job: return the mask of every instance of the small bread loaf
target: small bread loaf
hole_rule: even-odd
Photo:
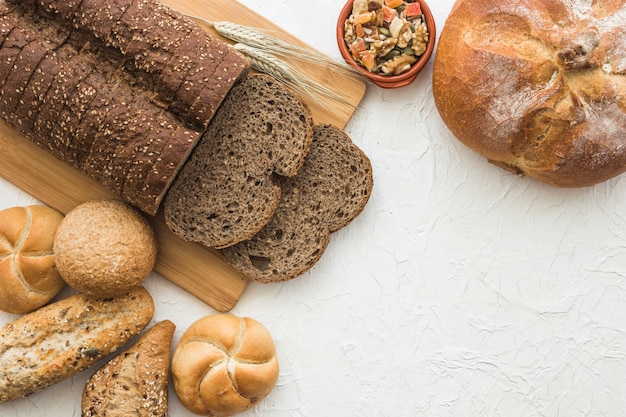
[[[65,283],[57,271],[53,249],[53,244],[56,231],[63,218],[62,214],[51,208],[44,206],[35,205],[24,207],[13,207],[0,211],[0,309],[7,312],[20,314],[32,311],[46,304],[64,288]]]
[[[0,331],[0,402],[6,402],[32,394],[73,375],[87,368],[107,355],[119,349],[146,326],[152,318],[154,311],[154,303],[148,291],[142,287],[136,287],[123,296],[113,298],[101,299],[81,294],[77,294],[43,307],[5,325]]]
[[[626,29],[623,23],[626,18],[626,7],[623,1],[507,0],[458,0],[448,17],[439,40],[433,70],[433,91],[435,102],[444,122],[459,140],[497,165],[522,176],[526,175],[559,187],[578,187],[596,184],[626,171],[626,85],[623,80],[626,69]]]
[[[175,392],[184,406],[194,413],[213,417],[228,416],[247,410],[270,393],[277,381],[279,369],[274,343],[267,329],[254,319],[237,317],[231,314],[218,314],[205,317],[195,322],[186,330],[174,352],[172,360],[172,375]]]
[[[281,281],[294,278],[309,270],[322,256],[330,240],[331,233],[344,227],[360,214],[370,197],[373,186],[372,166],[368,157],[356,146],[345,132],[333,125],[315,125],[313,143],[303,166],[297,175],[281,180],[282,197],[278,208],[271,220],[259,233],[250,239],[224,249],[222,253],[229,264],[253,280],[266,283]]]
[[[86,384],[82,398],[82,417],[142,417],[146,416],[167,417],[168,405],[168,385],[171,344],[175,326],[169,319],[158,323],[144,333],[130,348],[116,356],[92,375]]]
[[[59,225],[54,242],[54,249],[58,270],[64,280],[72,287],[81,292],[100,297],[106,297],[122,294],[132,287],[143,283],[153,268],[156,261],[157,243],[153,229],[147,219],[140,213],[127,204],[117,200],[93,200],[81,204],[70,211]]]

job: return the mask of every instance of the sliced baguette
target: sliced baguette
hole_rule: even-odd
[[[154,311],[154,303],[148,291],[142,287],[137,287],[122,296],[106,299],[99,299],[80,294],[74,295],[41,308],[19,318],[0,329],[0,402],[11,401],[34,393],[74,375],[90,366],[107,355],[119,349],[146,326],[152,318]]]
[[[313,143],[302,168],[296,176],[281,181],[282,197],[278,209],[268,224],[253,238],[222,250],[227,262],[253,280],[266,283],[281,281],[297,277],[311,268],[320,258],[328,245],[331,233],[349,224],[363,209],[369,199],[373,186],[372,166],[368,158],[343,131],[331,125],[317,125],[314,130]]]
[[[82,398],[82,417],[134,417],[153,416],[166,417],[168,408],[168,384],[171,344],[175,329],[175,325],[169,319],[158,323],[145,332],[131,347],[111,360],[90,377],[86,384]]]
[[[174,181],[164,200],[164,211],[166,223],[175,234],[187,241],[197,242],[205,246],[216,248],[226,247],[252,237],[269,221],[280,201],[280,187],[275,180],[275,174],[282,176],[294,176],[302,166],[312,140],[313,122],[309,108],[277,80],[265,75],[250,75],[233,88],[198,144]]]

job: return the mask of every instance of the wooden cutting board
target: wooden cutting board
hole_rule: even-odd
[[[0,176],[44,203],[64,214],[85,201],[101,198],[116,198],[112,194],[90,178],[53,157],[0,121],[0,146],[3,156],[0,166]],[[199,245],[182,241],[170,232],[163,220],[162,215],[152,218],[159,243],[159,254],[155,271],[200,299],[218,311],[225,312],[233,308],[245,290],[248,280],[225,263],[218,251],[204,248]],[[319,123],[330,123],[343,128],[362,99],[367,85],[360,79],[336,73],[327,67],[310,65],[304,69],[309,75],[340,93],[348,104],[329,99],[302,97],[311,108],[315,121]],[[167,4],[183,13],[214,21],[228,21],[270,30],[272,35],[302,46],[306,46],[300,41],[246,7],[234,1],[206,0],[164,0]],[[214,32],[206,25],[207,31]]]

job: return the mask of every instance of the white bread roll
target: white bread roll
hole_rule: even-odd
[[[142,284],[152,270],[156,261],[157,251],[157,242],[153,229],[145,217],[129,205],[120,201],[112,200],[92,200],[79,205],[68,213],[59,226],[54,242],[54,249],[58,270],[64,280],[72,287],[81,292],[100,297],[107,297],[122,294],[132,287]]]
[[[213,417],[228,416],[247,410],[270,393],[277,381],[279,369],[274,343],[267,329],[254,319],[237,317],[231,314],[218,314],[205,317],[192,324],[183,335],[175,350],[172,360],[172,375],[175,392],[183,405],[194,413]]]
[[[559,187],[579,187],[599,183],[624,172],[626,167],[626,52],[625,1],[507,0],[458,0],[451,12],[440,35],[433,71],[433,93],[437,107],[445,123],[457,138],[495,164],[520,175],[526,175]]]
[[[0,211],[0,309],[7,312],[20,314],[32,311],[46,304],[64,288],[65,283],[57,271],[53,249],[53,244],[56,231],[63,218],[61,214],[55,210],[45,206],[34,205],[23,207],[12,207]]]

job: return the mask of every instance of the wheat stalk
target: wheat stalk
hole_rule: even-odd
[[[230,40],[236,42],[235,47],[250,59],[253,67],[257,70],[273,76],[299,92],[310,95],[314,100],[316,95],[322,95],[350,106],[355,107],[343,97],[332,90],[310,79],[307,75],[288,64],[285,59],[279,57],[302,61],[310,65],[322,65],[341,73],[345,76],[356,77],[354,70],[346,64],[340,63],[312,49],[297,46],[270,35],[258,29],[226,21],[218,22],[213,22],[197,16],[187,15],[189,17],[200,21],[212,27],[217,33]]]
[[[256,28],[226,21],[215,22],[199,17],[191,15],[186,16],[203,22],[211,27],[219,34],[228,39],[235,42],[240,43],[270,51],[276,54],[288,56],[291,58],[312,62],[322,62],[341,71],[354,75],[352,68],[344,63],[339,62],[320,53],[309,48],[302,47],[290,43],[270,35],[268,33]]]
[[[235,43],[234,48],[248,57],[253,68],[259,71],[270,75],[289,86],[297,92],[308,95],[314,99],[319,94],[343,103],[347,105],[352,106],[345,98],[334,91],[318,83],[311,81],[307,76],[296,69],[288,65],[274,55],[256,47],[241,43]],[[318,100],[318,104],[322,104]]]

